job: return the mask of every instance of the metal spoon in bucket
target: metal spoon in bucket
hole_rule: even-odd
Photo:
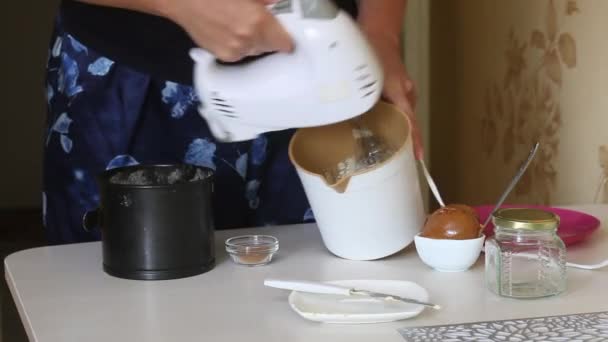
[[[502,205],[515,186],[521,178],[531,163],[538,150],[540,143],[536,142],[529,155],[527,159],[520,167],[518,171],[514,177],[511,181],[508,186],[499,199],[496,205],[490,213],[486,219],[483,225],[480,230],[480,234],[484,231],[486,227],[491,220],[492,216]]]

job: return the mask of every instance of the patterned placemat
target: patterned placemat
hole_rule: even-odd
[[[608,311],[591,313],[508,320],[482,322],[437,326],[413,327],[399,329],[399,332],[407,342],[428,342],[439,341],[448,342],[471,341],[485,342],[500,341],[519,341],[523,342],[532,341],[564,341],[575,342],[579,341],[592,342],[608,341]]]

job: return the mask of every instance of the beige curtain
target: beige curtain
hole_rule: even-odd
[[[535,142],[540,141],[542,145],[537,157],[508,201],[512,203],[567,204],[608,201],[608,190],[600,184],[608,172],[608,14],[608,0],[481,0],[451,1],[433,0],[431,8],[431,136],[433,171],[450,202],[465,202],[469,204],[494,203]]]

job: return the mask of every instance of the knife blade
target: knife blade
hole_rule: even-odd
[[[383,299],[386,300],[393,300],[400,301],[412,304],[416,304],[426,306],[438,310],[442,307],[436,304],[428,303],[409,298],[388,294],[368,291],[366,290],[352,289],[351,292],[353,294],[358,294],[365,295],[370,297]]]

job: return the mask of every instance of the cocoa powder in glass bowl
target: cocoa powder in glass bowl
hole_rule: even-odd
[[[279,249],[279,242],[275,237],[267,235],[245,235],[241,236],[233,237],[226,240],[226,250],[236,264],[247,266],[260,266],[265,265],[271,262],[273,257]]]

